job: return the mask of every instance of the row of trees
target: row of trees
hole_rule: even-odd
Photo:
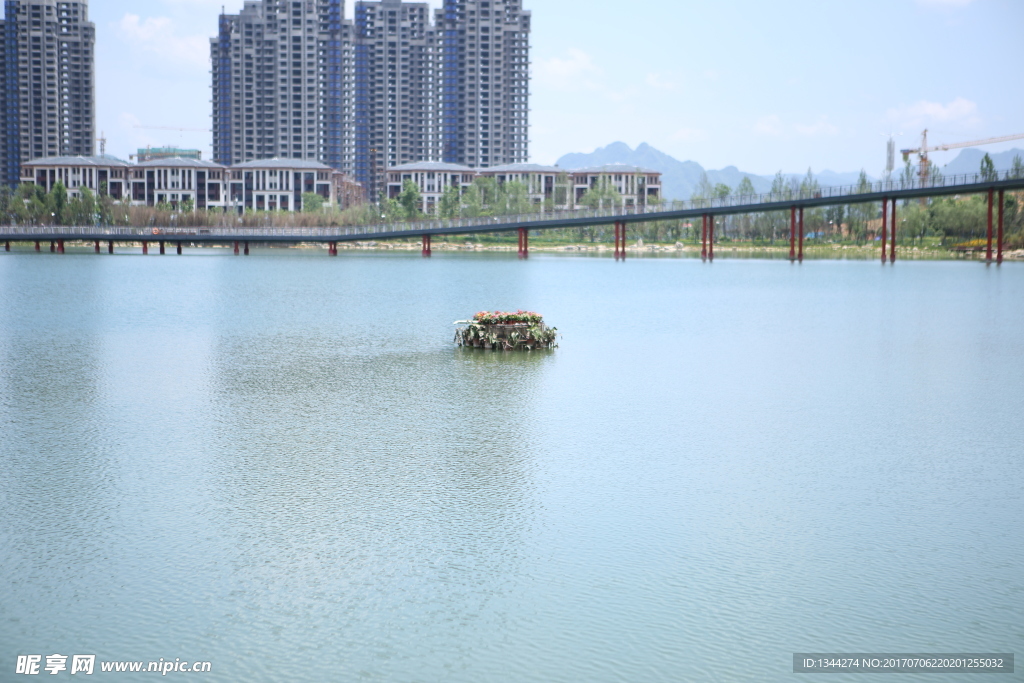
[[[13,191],[5,186],[0,188],[0,220],[9,225],[133,226],[138,227],[158,226],[209,227],[236,225],[246,227],[273,226],[324,227],[334,225],[357,225],[372,222],[376,212],[363,205],[345,212],[339,211],[325,212],[323,197],[314,193],[302,194],[303,212],[296,214],[285,212],[255,212],[250,210],[241,215],[216,209],[194,211],[191,199],[176,206],[164,203],[153,207],[133,206],[128,198],[117,200],[102,192],[98,195],[87,188],[80,188],[76,196],[71,196],[63,184],[57,181],[48,193],[43,187],[25,183]]]
[[[303,195],[303,213],[247,211],[241,216],[216,209],[195,212],[189,204],[178,206],[134,207],[129,201],[97,196],[84,187],[75,198],[58,182],[49,193],[34,185],[22,185],[14,191],[0,187],[0,216],[7,224],[220,227],[305,227],[356,226],[374,223],[423,219],[422,198],[416,184],[407,181],[397,199],[381,198],[379,204],[360,204],[341,211],[325,207],[319,194]],[[563,173],[555,183],[555,195],[542,203],[533,203],[527,186],[521,182],[498,183],[494,178],[479,178],[464,191],[451,187],[444,192],[434,213],[443,218],[503,216],[547,211],[571,203],[569,178]],[[944,244],[959,243],[984,236],[987,222],[987,204],[983,195],[902,202],[898,232],[901,241],[937,238]],[[805,210],[805,232],[815,240],[862,243],[874,238],[880,225],[881,207],[878,203],[861,203]],[[716,240],[722,242],[742,241],[765,245],[788,241],[790,216],[788,211],[722,217],[716,224]],[[631,226],[629,235],[653,242],[700,241],[700,221],[654,221]],[[781,199],[815,195],[822,188],[810,169],[802,179],[788,178],[777,172],[771,187],[772,194]],[[735,189],[723,184],[712,185],[704,173],[692,199],[696,201],[757,195],[749,178],[744,178]],[[1005,225],[1011,243],[1022,241],[1024,230],[1024,193],[1006,193],[1004,209]],[[604,180],[584,194],[579,203],[592,208],[624,208],[625,201],[612,184]],[[611,240],[612,227],[596,226],[549,231],[544,238],[567,241],[602,242]],[[991,159],[987,154],[981,162],[980,175],[994,180],[997,176]],[[1024,162],[1017,156],[1010,171],[1011,177],[1024,178]],[[915,179],[916,170],[907,163],[899,179],[908,183]],[[872,187],[862,170],[856,190],[867,193]],[[932,178],[941,180],[941,172],[933,166],[930,170]],[[513,237],[492,235],[491,240],[502,241]]]

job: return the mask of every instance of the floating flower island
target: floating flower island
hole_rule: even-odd
[[[536,313],[521,310],[514,312],[480,312],[474,315],[473,320],[456,321],[455,325],[467,325],[456,331],[455,341],[458,345],[485,349],[520,350],[551,349],[556,347],[557,328],[549,328],[544,324],[542,316]]]

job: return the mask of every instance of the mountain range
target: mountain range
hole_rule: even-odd
[[[681,161],[643,142],[635,150],[622,142],[616,142],[588,154],[580,153],[566,154],[557,161],[557,165],[568,170],[619,163],[645,167],[662,173],[663,196],[668,199],[689,199],[699,183],[702,173],[706,172],[712,185],[721,183],[735,189],[745,176],[750,179],[756,192],[760,193],[770,191],[773,177],[744,172],[732,165],[719,170],[708,170],[695,161]],[[969,148],[961,151],[955,159],[941,169],[944,174],[977,173],[985,151],[974,148]],[[860,172],[835,172],[826,170],[814,175],[822,186],[856,184]],[[997,170],[1009,169],[1016,154],[1024,158],[1024,150],[1015,149],[991,155]],[[783,174],[787,177],[803,178],[804,174]]]

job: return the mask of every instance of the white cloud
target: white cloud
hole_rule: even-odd
[[[762,117],[755,122],[753,128],[755,132],[765,135],[776,137],[781,136],[783,132],[780,117],[776,115]]]
[[[538,79],[542,82],[557,89],[563,89],[578,86],[596,77],[601,75],[601,71],[593,62],[592,58],[585,51],[575,48],[568,48],[566,58],[556,57],[545,59],[536,60],[534,72]]]
[[[767,115],[756,120],[753,125],[754,132],[764,136],[780,138],[784,137],[789,138],[794,136],[811,137],[830,136],[839,134],[840,130],[835,124],[831,123],[826,115],[822,115],[819,119],[811,123],[792,123],[784,122],[779,115]]]
[[[955,123],[967,126],[975,126],[981,122],[976,103],[959,96],[949,103],[945,104],[923,100],[913,104],[891,109],[887,113],[889,120],[906,126],[917,127],[932,125],[936,123]]]
[[[822,116],[815,122],[807,125],[801,124],[794,124],[793,129],[802,136],[815,137],[825,135],[835,135],[839,133],[839,128],[829,122],[827,116]]]
[[[651,73],[646,76],[645,80],[646,84],[652,88],[662,90],[671,91],[675,89],[675,84],[659,74],[655,73]]]
[[[703,129],[683,127],[684,128],[677,129],[671,136],[671,140],[681,142],[696,142],[705,140],[707,137],[707,132]]]
[[[206,69],[209,63],[209,36],[204,34],[184,36],[174,35],[175,27],[173,20],[167,17],[148,17],[143,20],[140,16],[133,14],[126,14],[118,24],[118,29],[125,40],[139,48],[157,55],[178,64],[185,64]]]

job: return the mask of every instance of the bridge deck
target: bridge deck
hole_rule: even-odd
[[[986,180],[977,175],[952,177],[924,185],[917,183],[906,184],[895,181],[876,183],[866,192],[852,186],[822,188],[810,196],[772,194],[731,197],[707,201],[668,202],[639,211],[623,211],[615,209],[550,212],[496,217],[428,220],[352,227],[296,228],[161,227],[157,228],[78,226],[0,226],[0,241],[95,240],[213,243],[228,243],[239,241],[259,243],[342,242],[418,237],[422,235],[449,235],[509,232],[520,229],[535,230],[632,223],[766,212],[837,205],[943,196],[987,193],[991,190],[1024,190],[1024,178],[1011,178],[1007,175],[994,180]]]

